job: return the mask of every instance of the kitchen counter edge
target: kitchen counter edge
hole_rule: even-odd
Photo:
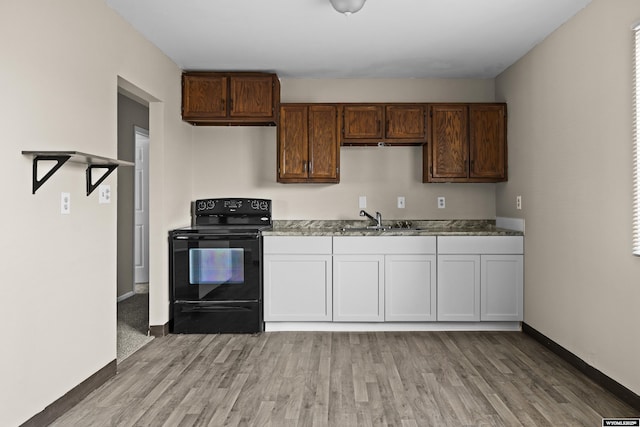
[[[411,220],[412,228],[402,228],[397,226],[398,222],[406,222],[406,220],[383,222],[383,226],[390,228],[383,231],[377,230],[349,230],[349,228],[363,228],[370,224],[354,221],[301,220],[292,220],[280,221],[274,220],[273,229],[263,231],[263,236],[524,236],[523,232],[509,229],[497,228],[494,220]]]

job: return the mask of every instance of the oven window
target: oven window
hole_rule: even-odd
[[[189,250],[189,280],[191,285],[209,285],[232,284],[240,284],[244,282],[244,248],[193,248]]]

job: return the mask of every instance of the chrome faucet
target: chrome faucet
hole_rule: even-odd
[[[368,213],[364,210],[360,210],[359,215],[368,217],[368,218],[376,223],[375,227],[378,228],[382,228],[382,216],[380,212],[376,212],[376,217],[374,217]]]

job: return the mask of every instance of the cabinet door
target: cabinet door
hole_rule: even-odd
[[[470,177],[483,179],[502,180],[506,179],[506,121],[504,105],[469,105],[470,152]]]
[[[227,115],[227,77],[221,76],[197,75],[183,75],[183,102],[182,106],[183,112],[183,119],[206,119],[225,118]]]
[[[372,139],[381,140],[383,135],[382,128],[383,111],[382,106],[376,105],[345,105],[343,108],[343,140],[349,140]]]
[[[523,321],[523,255],[481,255],[481,262],[481,321]]]
[[[230,117],[235,118],[240,118],[244,117],[251,118],[268,118],[274,116],[273,81],[273,77],[269,76],[232,76],[230,79]]]
[[[468,114],[466,105],[431,105],[431,136],[430,140],[431,166],[431,174],[433,178],[468,178],[468,145]]]
[[[305,182],[308,177],[308,110],[306,106],[302,105],[282,105],[280,108],[280,114],[278,130],[278,181],[283,182]]]
[[[405,140],[408,142],[426,142],[425,108],[424,105],[386,105],[385,110],[386,123],[385,130],[385,135],[386,139],[399,140]]]
[[[367,322],[384,320],[384,255],[333,255],[333,320],[348,322]]]
[[[309,149],[309,175],[310,181],[321,182],[339,182],[339,148],[337,114],[337,106],[333,105],[311,105],[308,112],[309,128],[309,137],[308,141]]]
[[[480,255],[438,255],[437,288],[437,321],[480,321]]]
[[[332,255],[270,255],[264,254],[264,321],[332,321],[332,288],[331,284],[332,272]]]
[[[436,321],[436,255],[386,255],[385,260],[385,321]]]

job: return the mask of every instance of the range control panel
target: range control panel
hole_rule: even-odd
[[[241,215],[245,215],[270,214],[271,210],[271,200],[267,199],[224,198],[216,199],[201,199],[194,202],[195,216],[210,215],[226,215],[230,216]]]

